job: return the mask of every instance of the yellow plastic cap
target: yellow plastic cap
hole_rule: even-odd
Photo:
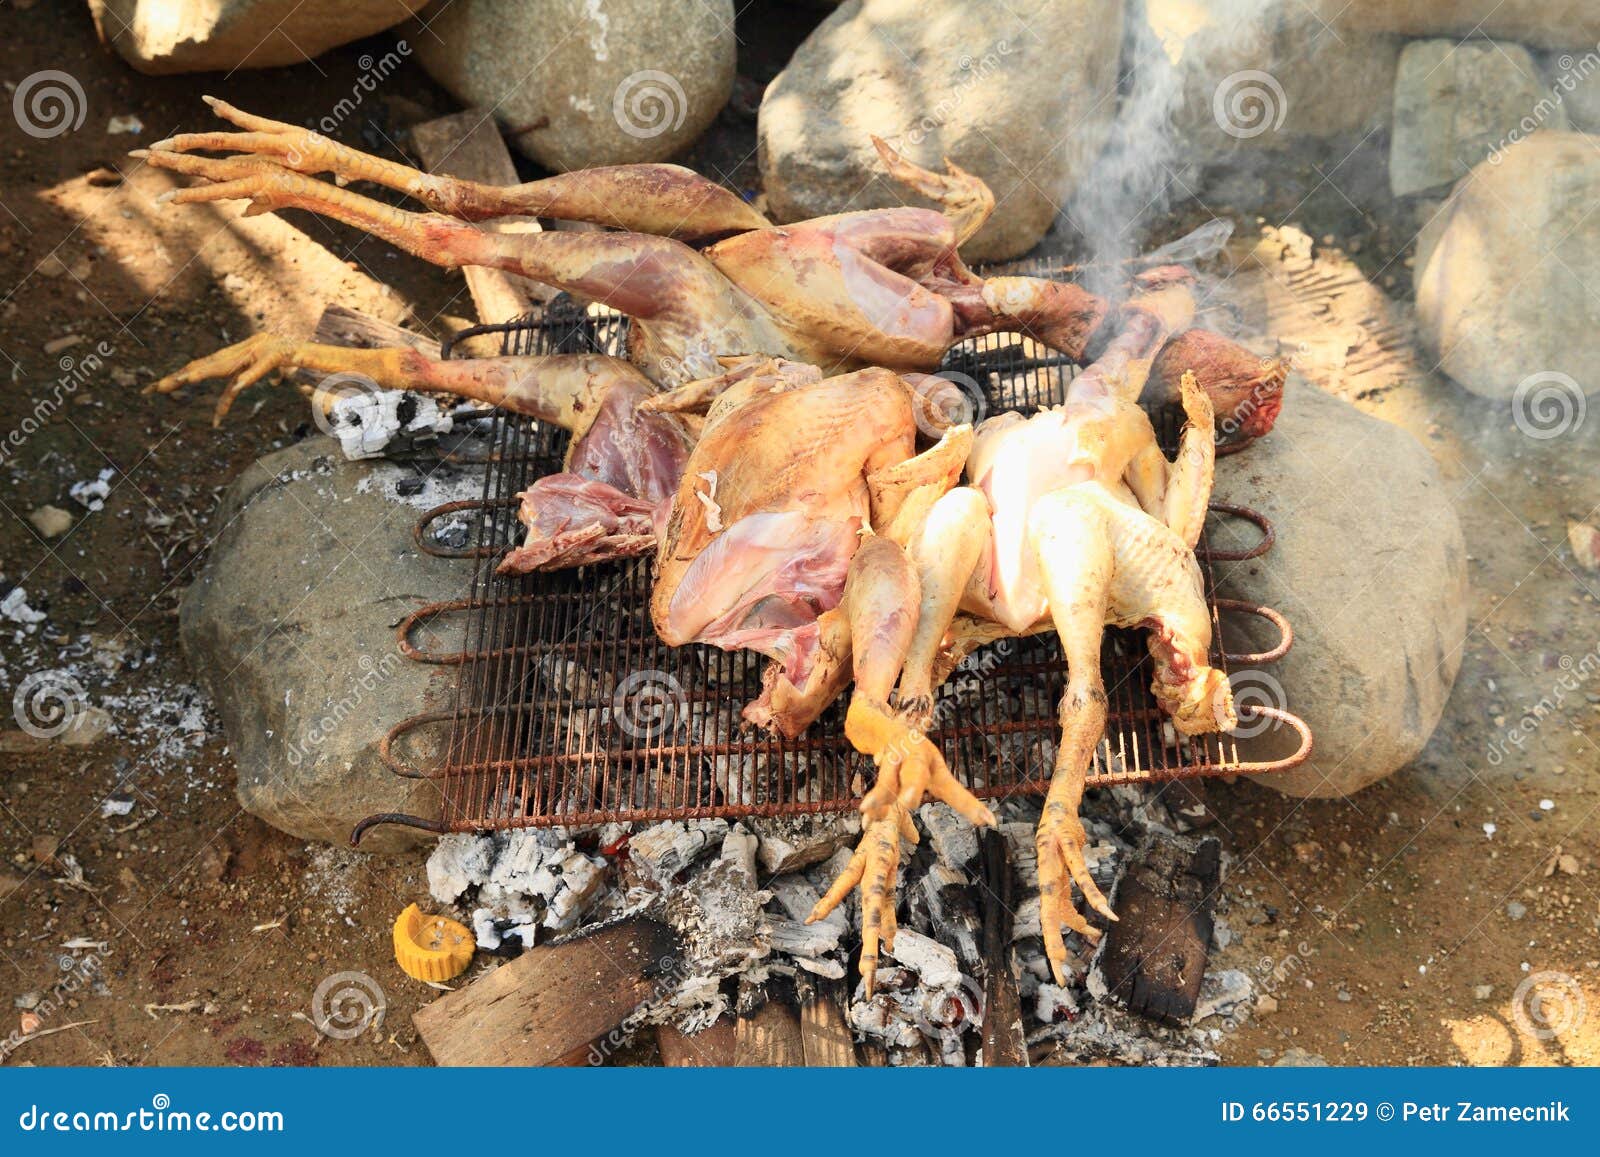
[[[460,923],[442,916],[425,916],[415,904],[411,904],[399,915],[392,930],[396,961],[407,975],[422,981],[444,981],[454,978],[466,970],[475,953],[475,941],[472,932]]]

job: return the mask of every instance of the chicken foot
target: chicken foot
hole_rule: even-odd
[[[308,176],[330,173],[341,186],[353,181],[371,182],[407,194],[437,213],[467,221],[536,216],[593,223],[629,231],[694,241],[770,226],[766,218],[736,194],[684,167],[667,164],[640,164],[587,169],[513,186],[496,186],[422,171],[356,150],[316,132],[246,112],[207,95],[202,98],[220,118],[243,130],[178,134],[149,146],[152,163],[161,165],[158,155],[199,151],[232,153],[237,157],[261,157]]]
[[[258,334],[192,362],[146,387],[144,393],[171,393],[183,387],[215,379],[229,381],[213,410],[213,426],[219,426],[240,394],[272,374],[304,369],[326,374],[355,376],[384,389],[441,392],[521,413],[580,433],[584,413],[596,407],[603,394],[614,385],[625,384],[653,394],[654,388],[634,366],[619,358],[589,354],[471,359],[438,359],[409,348],[366,349],[292,340],[268,334]]]

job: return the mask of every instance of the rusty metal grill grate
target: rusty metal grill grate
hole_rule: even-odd
[[[497,556],[521,538],[515,495],[535,478],[559,469],[567,436],[514,414],[494,417],[492,462],[481,501],[441,506],[418,522],[417,542],[433,554],[476,559],[471,598],[422,608],[400,626],[401,649],[416,660],[462,666],[452,707],[408,719],[384,738],[384,757],[396,774],[437,781],[441,798],[438,820],[386,813],[362,822],[354,838],[375,823],[399,822],[439,832],[543,825],[815,813],[853,808],[869,765],[844,739],[842,699],[797,740],[786,740],[740,727],[740,708],[758,693],[765,660],[759,655],[660,644],[649,622],[650,558],[528,577],[495,575]],[[955,771],[979,796],[990,798],[1047,788],[1065,669],[1053,635],[991,644],[972,655],[944,687],[931,737]],[[1090,775],[1091,786],[1216,774],[1263,773],[1294,766],[1309,753],[1310,731],[1286,710],[1254,709],[1300,732],[1300,751],[1286,760],[1251,764],[1229,736],[1203,736],[1176,746],[1149,689],[1149,661],[1139,632],[1108,631],[1102,662],[1112,714]],[[1066,359],[1006,335],[994,335],[954,348],[941,372],[975,394],[974,406],[989,413],[1033,409],[1060,401],[1074,368]],[[1275,611],[1214,598],[1212,561],[1256,556],[1271,547],[1272,527],[1252,510],[1214,505],[1214,509],[1256,522],[1262,538],[1249,552],[1211,552],[1203,538],[1198,552],[1212,601],[1217,665],[1271,661],[1290,645],[1290,627]],[[504,354],[621,352],[626,336],[625,318],[589,315],[562,297],[538,320],[481,329],[502,332]],[[1279,625],[1282,641],[1273,652],[1247,657],[1226,654],[1227,628],[1219,609],[1261,614]],[[465,648],[453,654],[420,650],[412,641],[420,628],[453,615],[465,617]],[[465,511],[474,523],[468,548],[445,550],[431,537],[434,524]],[[1164,445],[1170,454],[1183,418],[1176,410],[1152,413]],[[410,758],[428,732],[445,757],[433,767],[415,767]]]

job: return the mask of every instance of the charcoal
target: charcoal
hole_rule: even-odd
[[[659,883],[666,883],[685,869],[713,846],[719,846],[729,827],[724,820],[697,820],[685,823],[672,821],[657,824],[633,836],[629,845],[631,858],[649,875]]]

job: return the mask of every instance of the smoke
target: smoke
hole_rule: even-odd
[[[1145,0],[1129,4],[1118,111],[1103,152],[1078,182],[1065,211],[1066,221],[1084,240],[1092,267],[1087,276],[1093,289],[1105,293],[1124,282],[1123,263],[1138,255],[1150,222],[1190,192],[1180,114],[1192,121],[1202,116],[1210,128],[1211,109],[1191,107],[1203,97],[1208,103],[1216,83],[1248,61],[1263,62],[1284,0]],[[1203,237],[1190,239],[1174,259],[1193,260],[1225,243],[1227,232],[1211,228]]]

